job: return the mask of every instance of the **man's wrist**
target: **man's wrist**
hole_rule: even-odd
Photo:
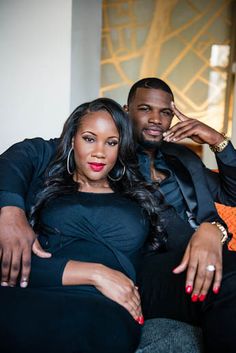
[[[221,152],[225,149],[229,142],[229,140],[227,136],[224,133],[222,134],[224,138],[222,141],[217,144],[213,145],[209,145],[209,149],[210,148],[212,152],[217,153]]]

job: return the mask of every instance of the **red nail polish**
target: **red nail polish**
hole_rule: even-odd
[[[193,286],[189,285],[187,286],[186,286],[185,290],[187,294],[190,294],[191,293],[193,288],[191,287]]]
[[[194,294],[191,298],[192,302],[197,302],[198,300],[198,295]]]
[[[207,295],[201,294],[198,299],[199,299],[200,302],[203,302],[205,300],[206,296]]]
[[[144,323],[144,317],[143,316],[139,316],[136,321],[141,325],[145,324]]]
[[[219,293],[220,288],[218,287],[214,287],[213,290],[214,293],[217,294]]]

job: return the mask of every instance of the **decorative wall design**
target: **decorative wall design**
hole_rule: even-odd
[[[156,76],[162,78],[170,85],[174,92],[177,105],[187,115],[201,119],[219,131],[223,130],[224,114],[224,107],[230,44],[231,14],[231,0],[125,0],[103,0],[103,21],[101,67],[101,86],[100,95],[113,98],[122,104],[126,103],[127,93],[133,82],[141,78],[149,76]]]

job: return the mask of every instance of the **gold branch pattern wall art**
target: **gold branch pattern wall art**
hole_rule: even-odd
[[[108,0],[103,0],[103,7],[102,49],[101,58],[101,84],[100,95],[110,97],[125,105],[129,87],[137,80],[144,77],[155,76],[162,78],[170,85],[174,92],[177,105],[187,115],[201,119],[220,131],[223,126],[225,93],[227,80],[228,60],[230,45],[231,13],[231,0]]]

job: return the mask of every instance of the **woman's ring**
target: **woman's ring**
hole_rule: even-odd
[[[210,272],[214,272],[216,269],[217,268],[213,265],[211,264],[207,266],[206,269],[206,270]]]

